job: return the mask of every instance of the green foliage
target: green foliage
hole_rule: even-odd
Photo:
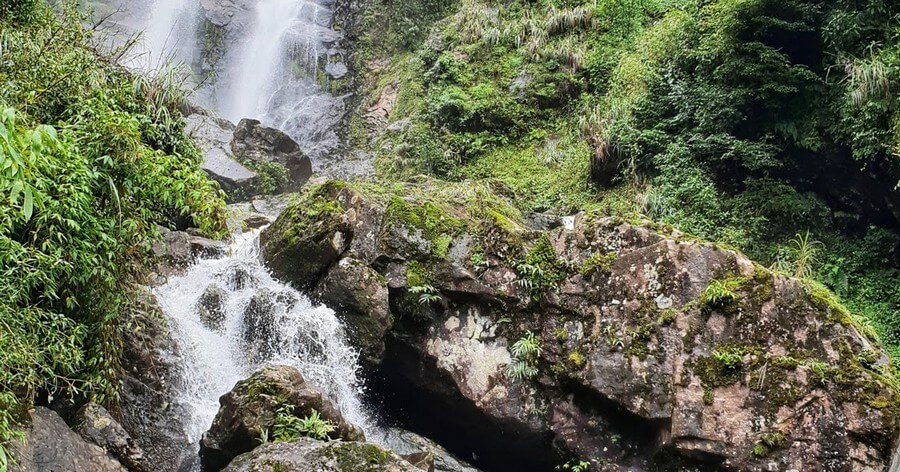
[[[290,406],[283,406],[277,410],[276,415],[275,422],[273,426],[273,437],[276,442],[286,442],[295,440],[301,437],[308,437],[319,440],[326,441],[330,439],[329,434],[335,431],[334,424],[320,416],[319,412],[313,409],[308,416],[301,418],[297,417],[294,413],[294,407]]]
[[[419,286],[410,286],[409,291],[415,295],[420,295],[418,300],[420,305],[427,305],[441,301],[440,292],[434,287],[430,285],[423,285]]]
[[[521,380],[534,377],[538,374],[537,363],[542,351],[540,344],[540,340],[529,330],[525,335],[513,344],[511,351],[513,359],[506,369],[506,374],[510,379],[517,380]]]
[[[580,460],[576,462],[570,461],[562,465],[556,466],[556,470],[571,472],[588,472],[590,469],[590,464],[588,461]]]
[[[710,308],[723,308],[737,301],[739,297],[738,290],[746,281],[744,278],[733,278],[717,279],[712,280],[706,288],[702,291],[698,300],[701,305]]]
[[[223,195],[199,167],[200,153],[183,131],[184,124],[177,109],[183,96],[171,76],[162,75],[154,79],[136,78],[92,50],[89,31],[82,26],[71,1],[60,4],[61,17],[43,2],[12,2],[0,8],[0,38],[3,54],[0,78],[0,196],[0,360],[0,444],[10,439],[16,413],[28,407],[37,393],[48,392],[58,397],[77,396],[112,405],[118,398],[123,310],[128,308],[132,282],[141,275],[151,256],[150,247],[158,236],[156,225],[192,224],[211,236],[225,235]],[[30,5],[27,16],[7,12]]]

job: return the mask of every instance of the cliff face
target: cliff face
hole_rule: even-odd
[[[476,453],[488,462],[519,455],[519,460],[551,462],[550,444],[565,453],[600,460],[606,469],[676,467],[681,463],[704,464],[730,470],[881,470],[887,466],[898,423],[898,390],[881,347],[860,332],[850,314],[822,287],[770,272],[735,251],[702,242],[668,227],[583,213],[543,231],[523,226],[516,211],[482,187],[425,180],[400,188],[330,182],[310,190],[263,233],[264,256],[278,275],[316,294],[345,317],[350,335],[400,394],[417,396],[421,414],[439,415],[429,428],[468,435]],[[307,250],[328,258],[308,258]]]

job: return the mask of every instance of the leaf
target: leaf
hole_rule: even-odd
[[[18,202],[18,198],[24,187],[23,182],[17,181],[13,183],[11,192],[10,196],[10,200],[13,205],[16,205]]]
[[[33,212],[34,204],[34,198],[31,186],[26,186],[24,190],[23,214],[26,220],[30,220],[32,216]]]

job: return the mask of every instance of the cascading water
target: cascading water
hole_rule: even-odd
[[[172,278],[154,291],[170,324],[179,350],[181,377],[176,384],[177,396],[174,400],[186,408],[190,417],[185,419],[186,434],[195,444],[210,425],[218,409],[218,398],[232,388],[234,384],[266,365],[290,365],[296,367],[308,381],[335,402],[348,420],[369,432],[371,421],[360,400],[361,388],[357,375],[357,352],[346,343],[341,323],[330,309],[312,305],[305,296],[272,278],[258,258],[258,232],[239,234],[226,257],[200,260],[185,275]],[[200,318],[200,300],[205,290],[213,285],[221,296],[222,317],[213,327]]]
[[[184,38],[194,23],[195,11],[195,0],[156,0],[151,7],[149,17],[143,37],[143,45],[146,50],[144,56],[140,59],[142,67],[146,70],[156,70],[165,65],[170,58],[183,57],[186,55],[181,47],[185,44]]]
[[[256,6],[256,22],[251,36],[245,47],[237,53],[238,58],[232,66],[236,68],[235,79],[230,86],[229,101],[225,106],[224,113],[226,117],[235,121],[245,117],[257,117],[265,114],[268,100],[273,88],[278,87],[284,73],[284,49],[283,45],[290,30],[297,22],[297,18],[304,4],[295,0],[261,0]]]

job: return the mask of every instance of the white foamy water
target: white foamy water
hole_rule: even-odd
[[[218,409],[218,399],[238,382],[266,365],[290,365],[296,367],[308,382],[320,390],[338,406],[347,420],[363,428],[366,433],[372,432],[371,421],[361,402],[361,384],[358,374],[357,352],[347,343],[341,323],[331,309],[314,306],[299,292],[275,280],[259,261],[258,231],[237,236],[226,258],[200,260],[184,276],[174,277],[154,291],[169,321],[179,350],[181,378],[176,384],[177,394],[174,400],[187,408],[189,417],[185,421],[189,438],[196,443],[211,424]],[[199,298],[210,284],[220,286],[228,296],[224,304],[226,316],[219,333],[201,323],[198,307]],[[246,331],[249,326],[245,315],[255,296],[255,306],[271,309],[272,330],[257,330],[256,335],[264,334],[263,339],[247,340]]]

